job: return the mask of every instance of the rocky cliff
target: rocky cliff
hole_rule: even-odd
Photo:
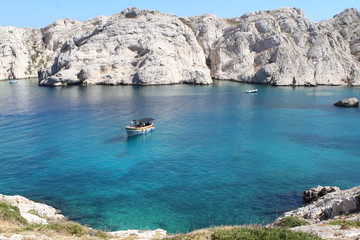
[[[358,11],[354,9],[349,9],[329,20],[323,21],[318,24],[312,22],[305,18],[304,14],[301,10],[294,8],[283,8],[272,11],[249,13],[237,19],[232,20],[235,27],[226,29],[222,37],[213,44],[210,55],[212,76],[219,79],[231,79],[248,82],[265,83],[276,85],[315,85],[319,84],[330,85],[341,85],[345,84],[360,85],[359,42],[359,35],[360,31],[359,24],[360,16]]]
[[[179,18],[173,15],[154,11],[129,8],[120,13],[107,17],[98,17],[84,22],[67,19],[59,20],[42,29],[19,29],[11,27],[0,27],[0,79],[39,77],[39,85],[96,84],[123,84],[146,85],[187,83],[200,84],[212,84],[212,78],[277,85],[360,85],[360,13],[355,9],[348,9],[330,19],[315,23],[308,20],[300,9],[286,8],[248,13],[240,17],[231,19],[223,19],[213,15]]]
[[[319,186],[304,192],[304,200],[306,201],[305,197],[312,195],[310,198],[313,202],[297,209],[285,213],[273,223],[270,226],[280,227],[285,218],[295,218],[304,221],[303,223],[291,228],[291,230],[311,233],[319,236],[323,239],[335,239],[358,240],[360,237],[360,186],[345,190],[341,190],[337,187],[323,187]]]

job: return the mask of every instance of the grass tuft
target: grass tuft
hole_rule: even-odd
[[[254,228],[244,227],[235,227],[229,230],[215,230],[211,237],[211,240],[257,240],[261,239],[262,240],[320,240],[321,238],[307,233],[301,232],[297,232],[286,229],[278,228],[252,227]]]
[[[27,212],[34,215],[35,215],[39,217],[42,217],[40,215],[36,210],[32,209]]]
[[[307,225],[309,223],[305,222],[307,221],[301,220],[295,217],[287,216],[288,217],[284,217],[280,222],[279,226],[285,228],[291,228],[299,226]]]
[[[58,222],[56,223],[51,223],[43,225],[44,224],[35,224],[29,225],[22,229],[24,231],[42,231],[51,230],[58,233],[68,235],[74,235],[78,237],[85,235],[88,231],[85,227],[77,223],[73,222]]]
[[[101,239],[109,239],[109,235],[106,233],[102,231],[97,231],[96,234],[97,237]]]
[[[321,238],[317,236],[308,233],[292,231],[288,229],[280,228],[268,228],[261,226],[239,226],[233,227],[226,226],[222,227],[216,227],[216,228],[200,230],[186,234],[182,234],[168,237],[168,239],[175,240],[321,240]]]
[[[28,224],[27,220],[21,216],[19,208],[15,206],[12,206],[4,202],[0,202],[0,219],[14,223],[18,224],[22,224],[24,225]]]
[[[356,228],[360,228],[360,221],[353,221],[339,220],[335,220],[333,221],[332,221],[328,224],[334,225],[338,225],[350,227]]]

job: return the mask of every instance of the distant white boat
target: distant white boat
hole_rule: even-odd
[[[146,133],[151,131],[155,129],[153,122],[156,119],[150,118],[144,118],[142,119],[132,120],[131,123],[131,125],[125,127],[125,129],[127,133],[128,136],[132,136]]]
[[[250,90],[246,90],[246,93],[257,93],[258,90],[256,89],[252,89]]]
[[[17,80],[13,80],[9,81],[9,84],[13,84],[17,83]]]

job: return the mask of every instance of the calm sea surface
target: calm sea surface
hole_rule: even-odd
[[[360,98],[360,88],[330,87],[302,88],[257,86],[231,82],[216,81],[213,86],[201,86],[185,85],[146,87],[121,86],[61,87],[57,88],[37,87],[37,80],[24,80],[14,84],[4,81],[0,83],[0,193],[10,195],[17,194],[55,206],[71,219],[98,228],[109,230],[163,228],[170,232],[184,232],[215,225],[228,225],[258,223],[268,223],[284,212],[299,207],[302,203],[302,190],[319,185],[336,185],[342,188],[349,188],[360,184],[360,110],[333,107],[333,103],[341,99],[352,97]],[[156,119],[156,130],[146,135],[127,138],[123,127],[136,117],[137,110],[140,117],[152,117]],[[246,94],[245,90],[257,87],[258,94]]]

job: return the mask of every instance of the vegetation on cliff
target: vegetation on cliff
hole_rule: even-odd
[[[285,228],[269,228],[261,226],[237,226],[233,227],[221,227],[195,231],[187,234],[179,235],[171,237],[171,239],[180,240],[186,239],[187,240],[227,240],[231,239],[235,240],[239,239],[244,240],[282,240],[315,240],[322,239],[317,236],[302,232],[295,232]]]

